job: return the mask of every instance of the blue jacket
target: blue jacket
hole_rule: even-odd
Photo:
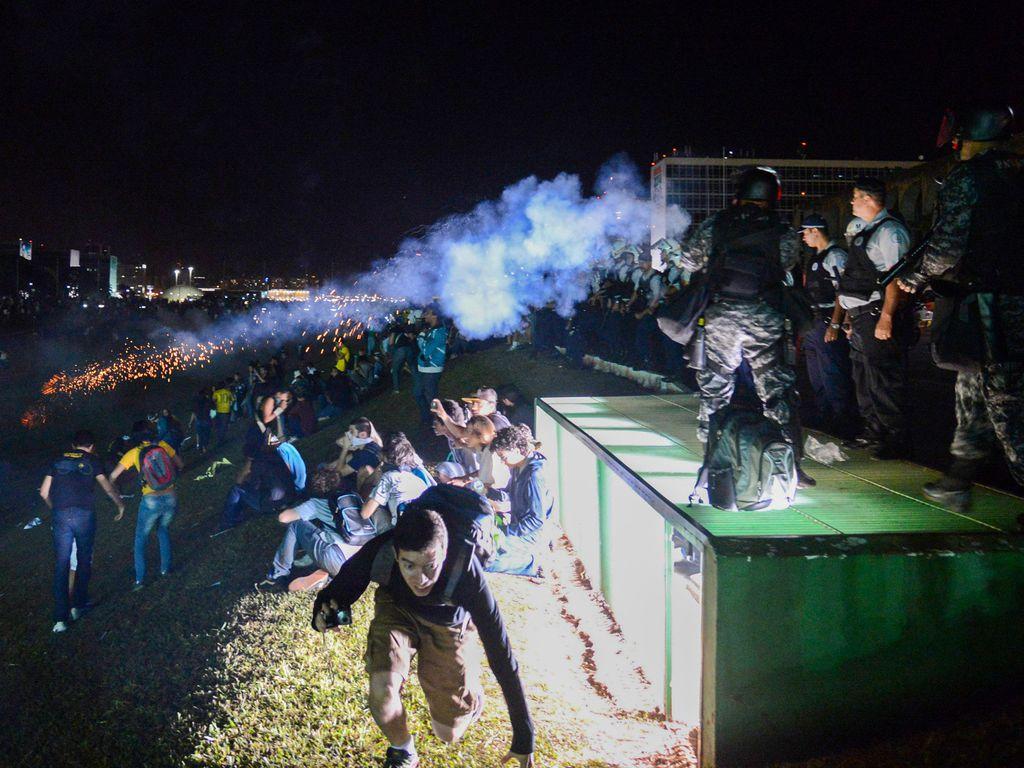
[[[442,324],[419,333],[417,340],[419,351],[417,362],[417,367],[420,372],[427,373],[439,373],[443,371],[446,355],[447,330]]]
[[[532,542],[537,541],[553,510],[553,498],[543,474],[546,458],[538,452],[534,452],[527,460],[523,466],[513,469],[508,488],[511,511],[511,521],[508,528],[508,534]]]

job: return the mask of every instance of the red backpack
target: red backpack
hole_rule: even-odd
[[[170,455],[164,447],[158,444],[150,444],[140,448],[139,459],[139,473],[144,484],[154,491],[164,490],[173,485],[176,478],[176,468]]]

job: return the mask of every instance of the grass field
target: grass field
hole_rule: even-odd
[[[323,641],[308,628],[312,595],[260,594],[252,588],[268,567],[282,531],[273,518],[257,519],[212,539],[220,507],[235,473],[223,471],[210,480],[195,480],[209,462],[190,465],[181,484],[179,513],[172,526],[176,571],[130,593],[134,509],[116,524],[109,504],[101,501],[92,593],[99,607],[62,637],[50,634],[52,556],[48,526],[25,531],[6,524],[0,532],[0,736],[0,765],[9,766],[367,766],[377,764],[385,745],[367,713],[361,659],[370,604],[366,596],[357,607],[354,626]],[[685,733],[661,723],[629,696],[617,701],[613,688],[621,670],[597,670],[614,692],[602,696],[582,665],[584,639],[566,615],[558,590],[574,588],[563,571],[543,583],[506,576],[492,580],[520,660],[538,731],[538,766],[689,765],[692,756]],[[893,768],[897,766],[1024,766],[1024,703],[1017,701],[987,713],[966,712],[962,720],[799,765],[805,768]],[[570,370],[517,353],[494,350],[455,360],[442,381],[442,395],[454,396],[486,383],[514,381],[529,395],[634,394],[635,386],[609,376]],[[419,686],[409,686],[410,717],[425,766],[491,766],[505,753],[510,734],[500,693],[487,675],[488,704],[484,718],[456,747],[444,748],[430,734]],[[384,395],[361,409],[383,429],[408,428],[417,421],[407,388],[402,395]],[[334,456],[339,424],[297,444],[309,464]],[[413,442],[431,459],[441,459],[439,441],[412,429]],[[237,432],[224,456],[240,461]],[[151,568],[157,553],[151,540],[149,553]]]

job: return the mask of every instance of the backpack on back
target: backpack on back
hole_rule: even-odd
[[[169,488],[174,482],[176,478],[176,468],[170,455],[164,447],[158,444],[149,444],[140,448],[139,457],[139,473],[144,484],[154,491],[159,491]]]
[[[779,426],[758,412],[730,406],[714,414],[711,421],[703,466],[690,499],[691,503],[706,495],[708,503],[717,508],[730,511],[741,510],[749,511],[787,508],[796,496],[797,486],[796,458],[792,445],[786,441]]]
[[[329,497],[327,501],[334,520],[334,528],[347,544],[361,546],[377,536],[379,532],[377,525],[373,518],[363,519],[361,515],[362,501],[358,495],[349,493]]]
[[[494,515],[487,500],[473,490],[450,485],[436,485],[429,488],[418,499],[408,504],[435,510],[442,517],[448,532],[448,554],[455,553],[453,565],[442,595],[442,603],[452,605],[453,594],[463,574],[468,570],[471,559],[475,555],[483,567],[493,559],[495,552],[493,529]],[[389,583],[396,558],[396,553],[393,546],[386,544],[378,551],[371,568],[371,580],[383,586]]]

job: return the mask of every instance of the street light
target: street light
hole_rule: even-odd
[[[193,266],[189,266],[188,268],[189,278],[189,286],[193,285],[192,284],[192,276],[194,268]]]
[[[176,268],[173,271],[175,278],[175,286],[179,285],[178,284],[179,277],[181,269]]]

